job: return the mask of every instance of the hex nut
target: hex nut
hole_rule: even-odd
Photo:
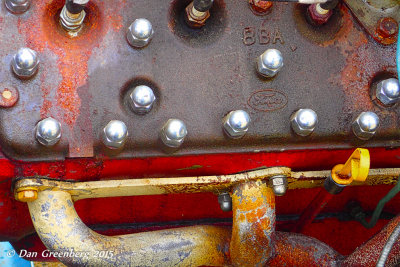
[[[127,31],[126,37],[128,42],[132,47],[137,48],[142,48],[148,45],[152,39],[154,32],[153,28],[151,24],[147,19],[141,18],[140,19],[136,19],[129,27]],[[143,32],[139,32],[139,30],[143,30]],[[140,28],[143,27],[145,28]]]
[[[59,142],[61,138],[61,124],[56,120],[50,117],[37,122],[39,123],[36,126],[36,130],[35,132],[37,141],[41,144],[45,146],[52,146]]]
[[[160,133],[160,137],[163,143],[167,146],[172,148],[176,148],[180,147],[183,143],[185,138],[187,135],[187,130],[186,126],[183,121],[182,121],[178,119],[169,119],[164,125],[161,130]]]
[[[140,115],[146,114],[146,113],[150,112],[156,99],[153,90],[149,87],[145,85],[141,85],[136,87],[135,88],[131,93],[129,96],[130,101],[129,101],[131,109],[136,113]]]
[[[286,193],[288,184],[287,179],[288,178],[284,175],[277,175],[275,176],[274,176],[269,179],[269,183],[272,188],[275,195],[278,196],[282,196]]]
[[[375,113],[371,112],[362,112],[354,121],[352,125],[352,129],[354,134],[360,139],[363,140],[367,140],[371,138],[375,135],[376,131],[379,126],[379,118]]]
[[[290,120],[291,126],[294,132],[299,135],[304,137],[310,135],[314,130],[318,122],[318,118],[316,112],[310,109],[300,109],[291,115]]]
[[[379,82],[376,87],[376,97],[382,104],[386,106],[390,106],[395,104],[399,101],[400,97],[400,86],[398,80],[393,78],[391,78]]]
[[[30,0],[5,0],[5,5],[10,12],[16,14],[21,14],[25,12],[29,9],[30,5]]]
[[[398,22],[393,18],[389,17],[385,17],[383,18],[382,18],[378,21],[377,32],[381,37],[386,38],[391,38],[396,36],[398,32],[399,28]]]
[[[256,14],[261,14],[259,15],[265,14],[270,11],[272,6],[273,6],[273,2],[272,1],[260,0],[249,0],[249,4],[250,6],[252,11]]]
[[[204,12],[198,12],[203,15],[201,16],[195,16],[192,11],[193,11],[193,1],[192,3],[188,5],[185,9],[185,20],[188,26],[192,28],[199,28],[203,27],[206,23],[207,19],[210,17],[210,13],[209,10],[208,10]]]
[[[103,128],[102,137],[102,141],[105,146],[111,149],[118,149],[123,147],[126,141],[129,134],[128,131],[127,127],[124,122],[116,120],[112,120]]]
[[[268,49],[256,59],[256,67],[259,74],[265,77],[270,78],[274,77],[279,71],[283,66],[283,59],[282,55],[280,51],[276,49]]]
[[[244,136],[248,131],[248,128],[251,121],[250,117],[248,113],[242,110],[234,110],[236,111],[232,111],[225,116],[223,120],[223,128],[225,132],[229,137],[234,138],[240,138]]]
[[[218,197],[218,202],[220,205],[221,210],[227,212],[232,210],[232,199],[229,193],[227,192],[223,192],[225,193],[221,193]]]
[[[78,31],[81,27],[83,24],[86,14],[87,13],[83,10],[77,15],[73,14],[69,14],[68,10],[67,9],[65,4],[60,14],[60,21],[62,26],[68,31]]]
[[[28,79],[34,75],[35,75],[39,67],[40,60],[38,58],[37,52],[31,49],[27,48],[22,48],[17,51],[17,52],[13,57],[11,63],[12,69],[16,76],[17,76],[22,79]]]
[[[320,4],[311,4],[307,9],[307,16],[309,19],[311,24],[317,25],[317,26],[325,24],[328,22],[333,13],[333,11],[331,10],[325,10],[320,7]]]

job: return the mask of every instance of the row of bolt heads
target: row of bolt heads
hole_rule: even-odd
[[[12,62],[12,68],[16,75],[21,78],[28,78],[33,76],[38,68],[39,60],[36,52],[28,48],[21,48],[14,56]],[[151,111],[156,99],[153,89],[146,85],[139,85],[133,89],[129,96],[129,103],[130,107],[135,113],[143,115]],[[223,128],[228,136],[232,138],[242,138],[248,131],[249,125],[251,120],[249,114],[243,110],[236,110],[228,113],[223,120]],[[318,118],[316,112],[311,109],[298,109],[290,118],[291,127],[295,133],[301,136],[308,136],[313,132],[318,122]],[[182,144],[187,134],[187,129],[185,125],[181,120],[175,119],[169,119],[162,128],[160,136],[165,145],[176,148]],[[103,131],[103,143],[108,147],[112,149],[117,149],[123,146],[128,136],[128,131],[125,123],[121,121],[113,120],[106,125]],[[354,121],[352,125],[353,132],[359,139],[366,140],[370,139],[375,133],[379,125],[379,118],[374,112],[362,112]],[[267,77],[274,77],[283,65],[283,59],[281,53],[275,49],[268,49],[261,56],[256,59],[256,67],[259,73]],[[47,118],[39,122],[36,128],[36,136],[38,141],[42,144],[48,146],[54,145],[61,139],[61,124],[52,118]],[[383,105],[390,106],[396,104],[400,98],[400,88],[398,80],[393,78],[389,78],[381,81],[376,85],[375,96]]]

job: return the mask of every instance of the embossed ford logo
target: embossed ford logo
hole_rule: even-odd
[[[257,91],[252,94],[248,100],[248,105],[254,109],[260,111],[264,111],[264,112],[277,110],[280,109],[284,108],[287,104],[288,103],[288,99],[286,95],[282,92],[272,89],[267,89],[263,90]]]

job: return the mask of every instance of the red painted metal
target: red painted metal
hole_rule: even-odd
[[[321,188],[319,192],[309,205],[303,212],[300,217],[298,222],[295,226],[293,230],[294,232],[301,233],[303,230],[305,226],[309,225],[327,204],[333,197],[334,195],[330,194],[325,188]]]

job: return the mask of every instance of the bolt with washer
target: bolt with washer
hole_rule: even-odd
[[[213,4],[213,0],[195,0],[189,4],[185,9],[185,20],[188,26],[192,28],[200,28],[204,26],[206,22],[206,21],[210,16],[210,10]]]
[[[232,199],[229,193],[225,192],[223,193],[221,193],[218,197],[218,202],[222,211],[228,212],[232,210]]]
[[[131,109],[136,113],[141,115],[150,112],[156,99],[153,90],[149,87],[145,85],[136,86],[129,96]]]
[[[234,110],[236,111],[232,111],[225,116],[223,120],[223,127],[225,132],[229,137],[234,138],[240,138],[244,136],[248,131],[249,125],[251,121],[249,114],[245,111],[243,110]]]
[[[276,175],[274,176],[269,178],[269,183],[272,188],[275,195],[278,196],[284,196],[287,190],[288,184],[287,180],[287,176],[283,175]]]
[[[60,22],[64,29],[70,32],[76,32],[80,30],[83,24],[84,20],[86,16],[86,11],[85,13],[84,8],[89,1],[90,0],[67,0],[60,14]]]
[[[15,14],[21,14],[25,12],[29,9],[30,5],[30,0],[5,0],[5,5],[9,11]]]
[[[102,141],[105,146],[111,149],[118,149],[123,147],[127,139],[128,135],[128,130],[126,125],[124,122],[117,120],[111,120],[104,128],[102,134]]]
[[[316,113],[316,112],[311,109],[300,109],[294,113],[291,117],[290,119],[291,125],[292,128],[295,133],[301,136],[307,136],[311,134],[314,130],[318,122],[318,117]]]
[[[183,144],[184,140],[187,135],[187,130],[186,126],[183,121],[182,121],[178,119],[169,119],[164,125],[161,130],[160,133],[160,137],[162,141],[166,146],[174,148],[177,148]]]
[[[134,21],[129,27],[126,35],[128,43],[133,47],[136,48],[140,48],[144,47],[148,45],[152,39],[154,33],[152,25],[150,21],[144,18],[139,18]]]
[[[274,77],[279,71],[283,66],[283,57],[280,51],[276,49],[268,49],[261,55],[257,58],[256,63],[257,70],[259,74],[265,77],[270,78]]]
[[[39,143],[45,146],[52,146],[59,142],[61,138],[61,124],[56,120],[50,117],[37,122],[39,123],[36,126],[36,138]]]
[[[400,87],[399,82],[397,79],[393,78],[389,78],[381,81],[377,84],[376,89],[376,97],[382,104],[386,106],[390,106],[396,104],[400,99]]]
[[[329,20],[333,13],[332,9],[324,9],[320,3],[317,4],[311,4],[307,9],[307,17],[310,23],[314,25],[321,25],[326,24]]]
[[[20,48],[14,56],[11,62],[12,68],[14,72],[19,78],[23,79],[27,79],[31,77],[37,72],[39,65],[40,61],[38,57],[37,52],[31,49],[27,48]]]
[[[352,125],[352,129],[354,134],[360,139],[363,140],[367,140],[374,136],[379,126],[379,117],[373,112],[362,112],[354,121]]]

